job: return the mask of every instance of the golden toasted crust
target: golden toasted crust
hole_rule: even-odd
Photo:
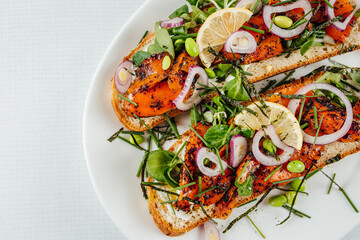
[[[322,47],[313,47],[302,57],[299,50],[296,50],[288,57],[284,55],[283,56],[275,57],[258,62],[250,64],[246,70],[254,75],[249,77],[250,82],[256,82],[281,73],[309,64],[334,56],[338,55],[341,51],[342,48],[344,52],[351,47],[353,47],[352,51],[360,48],[360,18],[359,18],[350,35],[346,40],[344,46],[338,44],[336,45],[326,45]],[[123,107],[124,100],[118,97],[119,92],[117,90],[114,83],[114,79],[112,79],[111,96],[111,102],[117,116],[124,126],[130,130],[137,131],[144,131],[148,129],[138,120],[135,117],[125,114]],[[154,41],[155,35],[154,33],[146,37],[138,46],[138,47],[131,51],[129,55],[122,60],[131,60],[136,51],[143,50]],[[162,115],[152,117],[140,118],[151,128],[167,120]],[[166,113],[169,117],[173,117],[181,113],[182,111],[174,109]],[[208,101],[217,94],[214,93],[207,96],[203,101]]]
[[[209,220],[199,208],[191,213],[192,217],[188,220],[184,220],[175,216],[164,204],[160,204],[163,200],[157,191],[148,187],[149,203],[148,201],[149,208],[155,223],[163,233],[169,236],[179,236],[199,226]],[[317,167],[321,168],[327,165],[326,161],[329,159],[334,157],[339,153],[342,159],[347,156],[360,151],[360,142],[349,142],[351,143],[334,142],[326,146],[324,151],[318,162]],[[309,77],[303,77],[287,85],[281,86],[267,93],[278,93],[292,85],[305,84],[309,84],[315,81],[324,73],[320,72]],[[256,198],[262,194],[252,194],[251,196],[245,197],[237,197],[236,202],[236,207],[237,207]],[[183,137],[174,144],[169,150],[175,152],[178,148],[187,138],[190,130],[183,134]],[[207,213],[212,217],[214,217],[214,209],[212,205],[207,209]]]

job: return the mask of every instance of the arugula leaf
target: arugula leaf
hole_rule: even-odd
[[[352,80],[358,84],[359,86],[360,84],[360,70],[356,70],[354,71],[349,74]]]
[[[200,24],[202,23],[206,20],[208,16],[202,11],[197,7],[195,6],[191,6],[192,8],[193,13],[192,14],[192,21],[197,22],[195,23]]]
[[[239,197],[240,196],[248,196],[252,194],[253,192],[253,179],[251,175],[249,175],[246,180],[242,183],[241,184],[236,181],[235,182],[235,186],[239,189],[237,189]]]
[[[148,46],[147,51],[148,53],[152,55],[153,54],[163,52],[164,50],[159,44],[156,39],[155,39],[154,43]]]
[[[146,58],[150,56],[151,55],[147,52],[143,51],[137,51],[134,55],[131,60],[134,64],[134,65],[138,67]]]
[[[214,125],[208,129],[204,136],[205,141],[210,145],[213,147],[218,148],[222,146],[227,142],[229,126],[227,125]]]

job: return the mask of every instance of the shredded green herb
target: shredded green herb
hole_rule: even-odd
[[[315,129],[318,129],[319,125],[318,127],[318,123],[317,110],[315,106],[313,106],[314,114],[314,119]]]
[[[262,237],[264,240],[266,237],[264,235],[259,229],[256,225],[248,215],[246,215],[246,216],[255,228],[257,231]]]
[[[316,134],[314,140],[313,146],[315,146],[318,135],[321,127],[324,115],[322,115],[320,121]]]
[[[334,173],[332,179],[331,183],[330,181],[330,186],[329,186],[327,194],[330,194],[332,187],[334,179],[335,179],[336,173]]]
[[[197,183],[195,182],[191,182],[191,183],[181,186],[180,186],[176,188],[171,189],[172,192],[183,189],[184,188],[189,187]]]
[[[132,104],[136,107],[138,106],[136,103],[131,100],[120,94],[118,94],[118,98],[119,97],[128,102]]]
[[[258,29],[243,25],[242,27],[241,25],[241,28],[247,30],[255,32],[262,34],[266,33],[264,32],[266,31]]]
[[[169,125],[173,131],[177,139],[180,139],[180,135],[177,128],[176,124],[171,121],[171,120],[165,112],[164,115],[164,116],[167,121]]]
[[[291,209],[291,207],[287,205],[286,205],[282,206],[282,207],[290,211],[290,208],[292,212],[296,215],[300,217],[303,217],[304,216],[310,219],[311,217],[308,215],[298,210],[297,210],[294,208]]]
[[[279,169],[283,166],[281,165],[279,166],[274,170],[266,177],[264,181],[267,182]]]

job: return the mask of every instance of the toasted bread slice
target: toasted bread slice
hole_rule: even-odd
[[[359,18],[350,35],[346,40],[343,46],[339,44],[335,45],[331,45],[325,44],[325,46],[313,47],[302,57],[299,49],[291,53],[288,57],[284,55],[268,59],[258,62],[250,64],[246,70],[254,75],[249,77],[250,82],[256,82],[281,73],[309,64],[340,54],[340,53],[343,48],[343,53],[356,50],[360,48],[360,18]],[[114,79],[112,79],[111,92],[111,103],[118,118],[127,129],[135,131],[144,131],[148,129],[139,120],[134,117],[127,115],[124,111],[124,100],[118,96],[120,94],[115,86]],[[137,51],[146,49],[154,40],[155,35],[151,33],[148,37],[144,38],[142,42],[127,56],[123,60],[130,60]],[[163,122],[166,121],[165,117],[161,115],[157,116],[140,118],[151,128]],[[181,113],[182,111],[174,109],[166,113],[169,117],[173,117]],[[209,100],[217,94],[210,94],[205,97],[204,101]]]
[[[149,198],[148,204],[155,223],[164,234],[170,236],[179,236],[199,226],[209,220],[200,209],[195,210],[189,214],[188,213],[186,218],[179,217],[173,213],[171,209],[165,204],[159,204],[162,202],[167,200],[165,194],[165,198],[160,194],[163,194],[149,187],[147,187]],[[352,142],[348,143],[334,142],[326,146],[322,156],[318,161],[317,166],[321,168],[329,164],[327,160],[332,158],[339,154],[342,158],[360,151],[360,142]],[[320,75],[316,74],[307,78],[305,77],[295,81],[290,84],[279,87],[269,92],[270,93],[280,93],[288,87],[292,85],[302,84],[300,83],[309,84],[316,81]],[[261,194],[255,194],[245,197],[236,197],[236,206],[239,206],[259,196]],[[188,131],[168,150],[175,152],[183,142],[187,139],[190,132]],[[214,205],[207,207],[206,210],[209,216],[214,217]]]

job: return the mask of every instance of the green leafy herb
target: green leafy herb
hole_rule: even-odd
[[[227,133],[229,129],[229,126],[227,125],[214,125],[208,129],[204,136],[205,141],[212,147],[218,148],[224,145],[227,141]]]
[[[185,3],[184,5],[177,9],[172,13],[168,16],[171,19],[176,17],[180,17],[181,15],[185,13],[185,14],[189,13],[189,10],[187,5]]]
[[[143,51],[137,51],[132,58],[132,60],[131,60],[134,64],[134,65],[138,67],[144,60],[150,56],[150,53]]]
[[[253,179],[251,175],[250,174],[242,184],[238,183],[238,181],[235,181],[235,186],[237,187],[238,195],[241,196],[248,196],[252,194],[253,192]]]
[[[235,78],[227,83],[224,87],[223,89],[225,94],[226,95],[232,99],[239,101],[246,101],[250,99],[250,97],[247,90],[246,90],[242,80],[242,77],[238,69],[236,69],[236,71]]]
[[[156,41],[163,50],[169,52],[169,53],[174,59],[175,55],[175,54],[173,42],[166,28],[164,28],[160,26],[160,22],[157,22],[155,25],[155,37]]]

